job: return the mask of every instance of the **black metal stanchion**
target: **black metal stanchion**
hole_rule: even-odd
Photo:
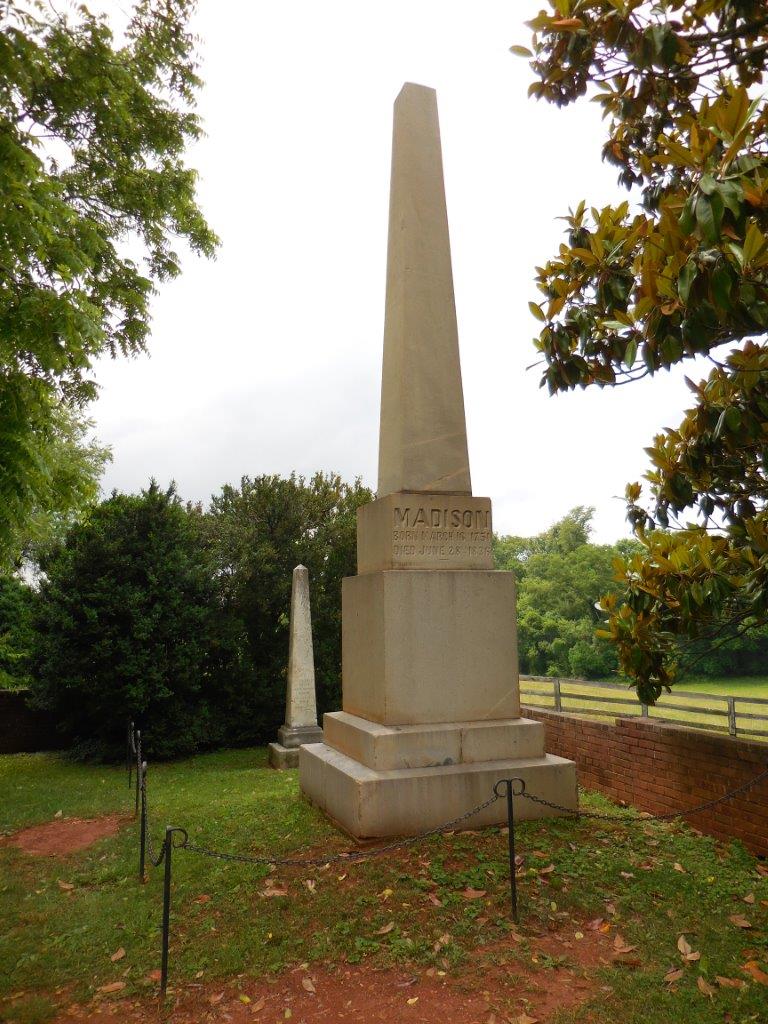
[[[142,779],[141,736],[141,731],[137,730],[135,733],[136,770],[135,804],[134,817],[138,816],[140,803],[140,798]]]
[[[182,828],[170,826],[166,826],[165,836],[161,858],[165,860],[164,873],[163,898],[161,972],[160,991],[161,998],[165,997],[166,993],[168,976],[170,909],[171,896],[173,833],[181,833],[187,840],[187,832]]]
[[[513,920],[515,924],[519,923],[517,890],[514,807],[513,799],[515,795],[520,796],[524,792],[525,784],[523,779],[517,777],[515,778],[499,780],[494,786],[494,793],[498,796],[506,795],[508,824],[508,839],[510,882],[512,913]],[[515,783],[519,783],[519,788],[515,790]],[[504,790],[499,789],[504,786]]]
[[[146,882],[145,862],[146,844],[147,813],[146,798],[146,779],[147,765],[146,761],[141,764],[141,808],[140,831],[139,872],[139,879],[140,883]]]
[[[133,752],[132,747],[132,735],[133,723],[128,719],[126,727],[126,743],[125,764],[127,779],[128,789],[132,789],[132,773],[133,765],[132,756]]]

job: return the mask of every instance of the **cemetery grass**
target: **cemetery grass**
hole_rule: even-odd
[[[598,1021],[637,1024],[653,1018],[674,1024],[764,1021],[768,996],[768,880],[757,861],[738,844],[720,844],[679,823],[556,820],[523,823],[519,829],[521,924],[515,928],[510,919],[506,837],[497,829],[438,837],[361,864],[333,863],[327,868],[274,868],[238,865],[179,852],[175,853],[170,1002],[198,986],[202,998],[224,991],[235,1003],[252,982],[276,977],[302,964],[324,970],[340,965],[406,968],[416,978],[438,975],[457,985],[484,987],[483,972],[504,961],[508,966],[509,989],[496,994],[493,1014],[498,1023],[537,1016],[535,1001],[522,1003],[518,977],[552,981],[575,966],[579,944],[601,936],[601,956],[589,967],[590,990],[585,1003],[544,1017],[552,1024]],[[8,837],[22,827],[56,820],[132,812],[132,797],[121,769],[78,765],[56,755],[0,756],[0,831],[6,838],[0,842],[0,1021],[41,1024],[65,1006],[129,999],[151,1006],[157,989],[162,872],[151,869],[146,885],[138,885],[136,824],[127,817],[118,833],[63,857],[33,857],[9,845]],[[197,845],[260,855],[330,856],[351,846],[298,795],[297,773],[267,770],[263,749],[218,752],[151,768],[150,791],[154,843],[159,848],[164,823],[184,825]],[[536,945],[542,935],[555,939],[563,955],[542,955]],[[590,809],[616,810],[607,800],[593,794],[583,800]],[[101,987],[115,985],[115,994],[98,994]],[[716,982],[719,975],[741,987]]]

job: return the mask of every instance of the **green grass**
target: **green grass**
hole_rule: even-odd
[[[527,863],[521,882],[522,943],[510,943],[506,839],[496,829],[438,837],[368,862],[271,872],[272,886],[286,888],[288,896],[260,897],[269,869],[200,858],[184,851],[174,853],[172,983],[178,991],[200,979],[262,978],[302,962],[400,964],[419,972],[446,957],[455,976],[482,968],[483,958],[504,954],[531,970],[527,933],[548,928],[577,929],[595,917],[605,917],[638,949],[641,962],[635,969],[605,964],[590,1004],[558,1015],[558,1024],[594,1021],[621,1024],[714,1024],[764,1021],[768,988],[752,982],[745,991],[722,989],[710,1000],[696,988],[697,976],[747,978],[739,968],[749,958],[768,970],[768,879],[757,874],[755,859],[736,843],[724,846],[679,824],[555,820],[521,824],[517,844]],[[162,873],[152,870],[147,885],[138,885],[136,826],[129,820],[119,834],[64,859],[33,858],[7,846],[0,847],[0,1020],[31,1024],[51,1018],[56,1005],[88,1000],[98,987],[118,980],[127,983],[123,995],[151,995],[156,985],[147,975],[158,966]],[[296,773],[266,770],[263,750],[225,751],[150,769],[151,810],[156,847],[165,822],[186,826],[194,843],[240,852],[331,856],[350,844],[299,797]],[[51,819],[60,810],[68,817],[133,809],[121,770],[80,766],[53,755],[0,756],[0,832]],[[688,965],[675,993],[662,983],[665,972],[681,963],[676,940],[685,933],[702,959]],[[754,926],[746,933],[728,921],[731,914],[744,913]],[[468,887],[487,891],[485,900],[467,902],[460,893]],[[611,809],[606,799],[590,795],[587,807]],[[448,932],[451,942],[435,950],[436,939]],[[115,964],[109,958],[121,946],[127,955]],[[391,921],[395,926],[383,936],[376,933]],[[431,892],[443,906],[426,899]]]

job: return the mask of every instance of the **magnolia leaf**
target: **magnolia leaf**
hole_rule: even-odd
[[[379,935],[385,935],[389,933],[394,929],[395,925],[395,921],[391,921],[377,930],[374,934]]]
[[[686,935],[680,935],[677,942],[677,947],[680,953],[686,956],[691,953],[692,949],[685,936]]]
[[[118,962],[126,956],[126,951],[123,947],[119,947],[110,957],[111,962]]]
[[[679,968],[668,970],[663,979],[666,984],[673,984],[683,978],[685,973],[683,969]]]
[[[734,914],[729,916],[730,922],[736,926],[743,929],[752,929],[752,924],[742,915]]]
[[[461,894],[465,900],[475,900],[483,898],[486,894],[486,890],[481,890],[468,887]]]
[[[303,977],[301,980],[302,987],[309,993],[314,994],[316,990],[315,986],[311,978],[307,977]]]
[[[700,992],[711,999],[716,993],[716,989],[712,986],[700,975],[697,978],[697,986]]]

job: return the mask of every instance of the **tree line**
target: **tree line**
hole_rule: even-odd
[[[164,489],[153,482],[139,494],[114,493],[37,551],[32,584],[10,570],[0,575],[0,686],[30,688],[32,703],[53,711],[77,756],[100,758],[120,755],[129,718],[144,726],[147,751],[155,757],[179,756],[215,746],[263,743],[273,739],[284,716],[291,576],[299,562],[309,568],[319,713],[341,707],[341,579],[356,572],[356,509],[374,497],[359,481],[348,484],[335,475],[318,473],[313,478],[269,476],[243,477],[238,486],[224,486],[207,507],[183,501],[173,485]],[[638,545],[633,540],[603,546],[590,541],[592,509],[577,507],[546,531],[534,537],[494,536],[495,568],[514,571],[518,584],[518,638],[522,673],[609,679],[619,671],[615,646],[595,633],[603,617],[596,604],[606,593],[621,596],[620,567]],[[722,676],[760,671],[768,650],[765,632],[742,638],[727,651],[709,650],[696,671]]]

